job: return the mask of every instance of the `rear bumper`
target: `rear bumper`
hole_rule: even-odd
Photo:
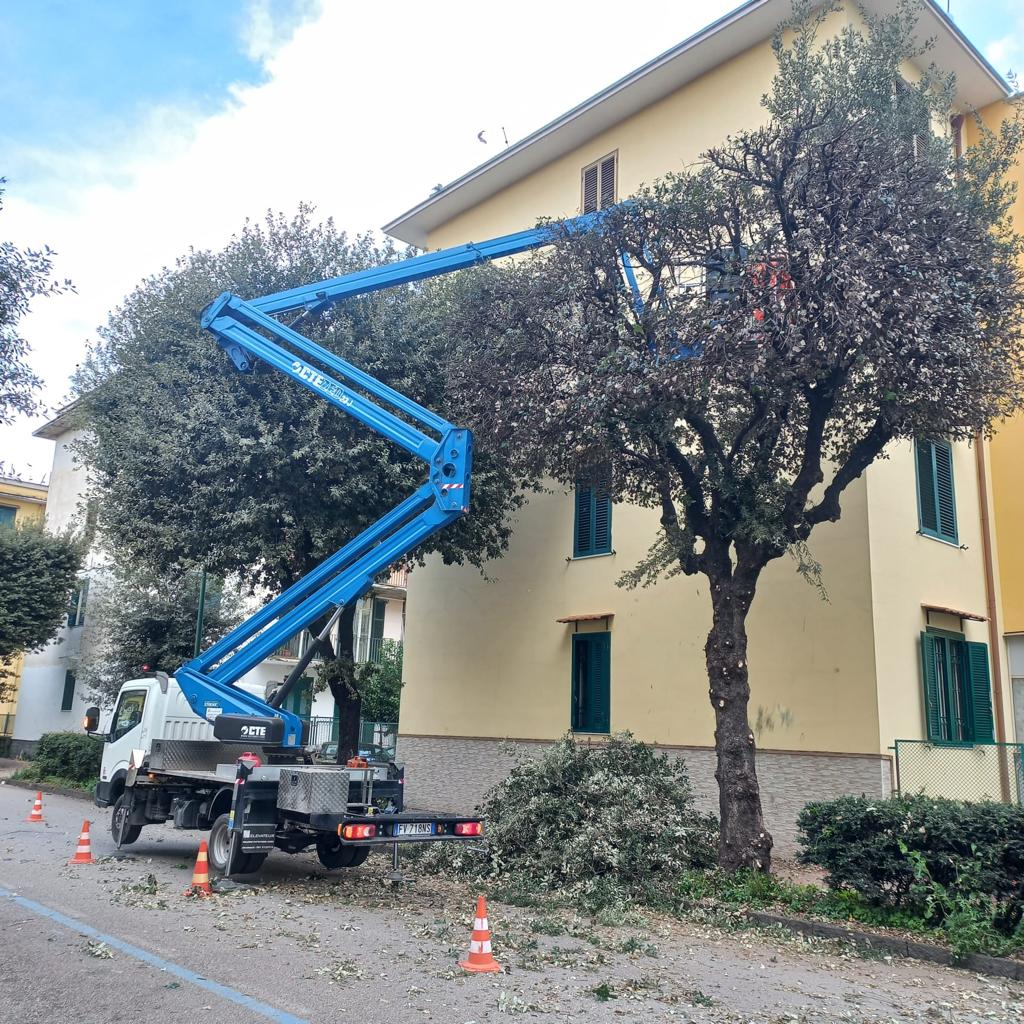
[[[480,822],[480,816],[439,815],[428,812],[403,812],[392,814],[360,815],[323,815],[311,816],[310,825],[318,830],[338,834],[340,842],[344,845],[360,846],[387,845],[444,841],[483,841],[484,835],[466,836],[455,834],[455,825],[459,823]],[[378,834],[371,838],[356,840],[346,840],[340,833],[341,826],[350,824],[371,824],[376,826]],[[398,825],[430,824],[432,831],[428,834],[399,835]]]

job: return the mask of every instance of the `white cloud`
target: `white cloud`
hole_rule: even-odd
[[[356,5],[337,0],[300,8],[304,21],[280,23],[269,0],[253,0],[242,41],[267,74],[261,84],[232,86],[220,110],[211,116],[176,107],[159,107],[84,151],[36,151],[31,155],[39,176],[30,182],[10,181],[0,222],[6,235],[20,244],[47,243],[58,251],[57,273],[74,279],[78,294],[38,303],[24,325],[34,349],[34,364],[46,380],[45,398],[53,407],[67,394],[67,380],[94,329],[141,278],[167,264],[190,247],[220,246],[246,217],[260,217],[267,208],[289,211],[306,199],[351,232],[375,227],[427,196],[436,182],[448,181],[494,153],[504,127],[513,141],[683,38],[734,5],[732,0],[660,6],[653,31],[612,2],[522,0],[514,6],[454,0],[432,4],[401,0],[385,5]],[[0,459],[37,477],[50,466],[50,444],[29,437],[39,419],[0,431]],[[491,144],[482,146],[475,137],[485,127]]]

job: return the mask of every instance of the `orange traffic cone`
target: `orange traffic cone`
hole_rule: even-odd
[[[500,972],[501,968],[492,956],[490,934],[485,901],[483,895],[478,898],[468,960],[459,962],[459,966],[466,971],[477,973]]]
[[[29,816],[26,820],[29,822],[44,822],[42,811],[42,792],[37,790],[33,808]]]
[[[94,862],[91,854],[90,833],[89,835],[90,822],[86,819],[83,823],[81,832],[75,854],[69,861],[70,864],[90,864]]]
[[[212,889],[210,884],[208,862],[208,849],[206,840],[201,840],[198,851],[197,858],[190,886],[186,889],[184,894],[188,896],[193,895],[207,896],[212,895]]]

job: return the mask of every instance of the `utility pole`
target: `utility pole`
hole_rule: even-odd
[[[207,573],[204,566],[201,573],[198,606],[193,657],[198,657],[200,652],[202,643],[206,593],[207,583]]]

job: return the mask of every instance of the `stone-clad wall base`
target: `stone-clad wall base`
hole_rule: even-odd
[[[797,850],[796,818],[805,802],[853,794],[882,799],[891,795],[890,758],[876,755],[758,751],[758,771],[765,815],[778,854],[791,855]],[[504,779],[519,756],[537,756],[546,744],[530,741],[517,744],[518,755],[510,751],[502,740],[459,737],[399,736],[398,759],[406,765],[406,806],[454,813],[469,812],[480,803],[487,789]],[[714,772],[714,751],[706,748],[659,748],[671,756],[685,759],[699,807],[717,813],[718,795]]]

